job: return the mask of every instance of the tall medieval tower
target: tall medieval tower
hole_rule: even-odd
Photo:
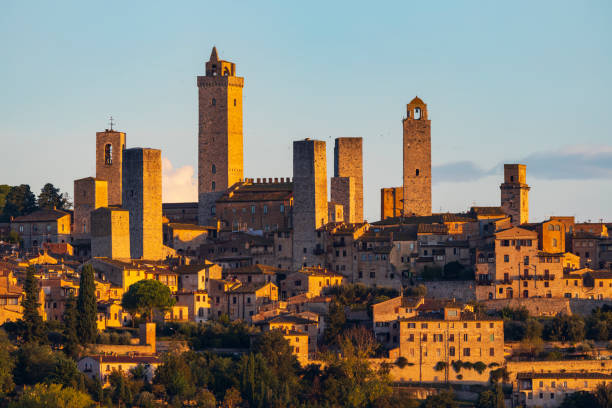
[[[429,216],[432,212],[431,167],[431,124],[427,112],[427,106],[420,98],[416,97],[407,105],[407,116],[403,121],[403,216],[415,215],[420,216]]]
[[[362,138],[353,137],[335,138],[334,157],[334,176],[331,180],[331,201],[343,205],[344,221],[350,223],[363,223],[363,173],[362,150]]]
[[[206,75],[197,77],[199,109],[198,164],[198,187],[199,209],[198,220],[200,224],[206,224],[210,218],[215,217],[216,213],[215,202],[228,188],[243,179],[243,134],[242,91],[245,78],[237,77],[235,64],[227,61],[219,60],[216,48],[214,46],[210,58],[206,65]]]
[[[504,183],[500,184],[501,196],[501,206],[505,213],[511,216],[512,225],[517,226],[528,222],[529,209],[528,202],[528,195],[530,188],[526,183],[526,166],[522,164],[504,164]]]
[[[122,203],[122,153],[125,148],[126,142],[126,133],[116,131],[111,128],[104,131],[96,133],[96,179],[108,181],[108,205],[113,205],[120,206]]]

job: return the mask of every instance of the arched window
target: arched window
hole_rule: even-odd
[[[414,119],[421,119],[421,109],[417,107],[417,108],[414,109]]]
[[[230,72],[228,68],[226,67],[224,70],[223,75],[225,76],[229,76],[230,74]]]
[[[83,232],[83,233],[87,233],[87,225],[85,220],[84,219],[82,224]]]
[[[212,169],[211,169],[213,174],[216,174],[216,168],[215,164],[212,164]]]
[[[111,165],[112,163],[112,145],[110,144],[106,144],[105,147],[105,151],[104,155],[105,159],[105,164],[107,165]]]
[[[216,185],[215,181],[212,181],[211,186],[211,190],[214,191],[215,191],[216,187]]]
[[[216,99],[214,98],[212,98],[212,105],[215,106],[216,104]]]

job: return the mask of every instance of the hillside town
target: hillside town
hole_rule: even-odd
[[[127,134],[112,127],[91,135],[89,156],[95,156],[95,174],[74,180],[74,190],[67,195],[48,183],[36,197],[28,185],[0,186],[0,325],[0,398],[9,401],[29,386],[51,388],[56,384],[80,390],[85,402],[105,406],[281,407],[285,406],[420,407],[474,406],[479,407],[603,407],[601,396],[612,394],[612,222],[580,220],[566,214],[552,214],[546,219],[534,220],[529,213],[529,171],[525,164],[505,163],[498,189],[487,194],[499,198],[499,206],[468,205],[462,213],[432,212],[432,136],[427,104],[419,97],[409,98],[395,148],[403,148],[403,185],[380,188],[380,218],[364,220],[364,174],[373,163],[363,162],[363,138],[335,138],[332,173],[327,171],[326,141],[312,139],[294,140],[292,147],[293,174],[264,178],[244,173],[243,88],[246,84],[235,63],[222,59],[214,47],[194,85],[198,94],[198,202],[162,202],[162,149],[130,146]]]

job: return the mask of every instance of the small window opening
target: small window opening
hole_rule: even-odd
[[[215,106],[216,104],[216,100],[214,97],[212,100],[212,105]]]
[[[215,164],[212,164],[212,169],[211,169],[213,174],[216,174],[216,168]]]
[[[106,144],[105,147],[105,164],[107,165],[111,165],[112,163],[112,145],[110,144]]]
[[[418,169],[416,169],[416,176],[419,176],[420,172],[420,170]]]
[[[216,187],[216,184],[214,180],[211,184],[211,190],[214,191],[215,191]]]

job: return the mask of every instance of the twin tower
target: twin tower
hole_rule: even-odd
[[[244,179],[243,156],[243,120],[242,93],[244,78],[236,77],[236,64],[220,59],[214,46],[210,58],[206,65],[205,76],[197,76],[199,110],[198,133],[198,181],[199,221],[201,225],[217,215],[215,203],[228,188]],[[416,97],[407,107],[408,112],[403,124],[404,131],[403,150],[404,159],[403,172],[403,187],[397,189],[397,202],[401,203],[401,213],[407,215],[431,215],[431,136],[426,104]],[[294,230],[299,229],[301,216],[314,220],[315,229],[328,218],[327,183],[324,142],[306,140],[294,143]],[[338,138],[335,145],[334,176],[331,181],[331,200],[343,206],[345,222],[363,222],[363,185],[362,138]],[[300,188],[301,180],[307,177],[313,178],[304,189]],[[317,193],[321,191],[323,183],[325,183],[324,195]],[[302,209],[302,203],[310,203]]]

